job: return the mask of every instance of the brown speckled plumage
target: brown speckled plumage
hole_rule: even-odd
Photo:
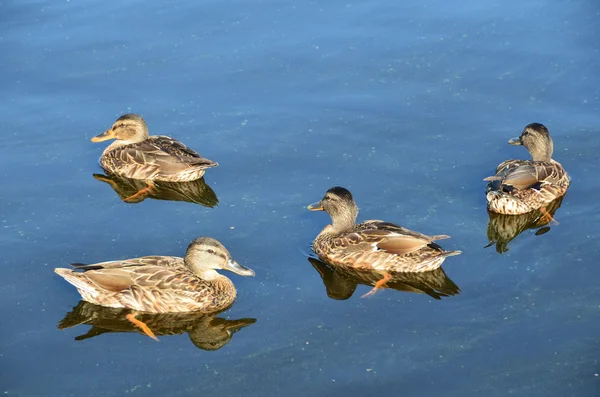
[[[459,255],[461,251],[446,251],[433,241],[450,237],[445,235],[429,236],[413,231],[391,223],[377,220],[366,221],[359,224],[355,223],[358,212],[356,205],[350,192],[342,187],[334,187],[327,192],[321,201],[310,206],[310,210],[324,210],[332,217],[332,224],[324,228],[314,241],[312,246],[314,251],[320,258],[336,265],[345,266],[360,269],[378,270],[392,272],[421,272],[433,270],[439,267],[448,256]]]
[[[55,269],[56,273],[75,286],[84,300],[99,305],[117,308],[129,308],[137,311],[158,313],[200,311],[211,312],[222,310],[232,304],[236,296],[236,290],[231,280],[215,271],[215,269],[227,269],[245,276],[252,276],[254,272],[238,264],[230,258],[228,251],[217,241],[211,238],[202,237],[193,241],[188,248],[185,258],[166,256],[151,256],[86,265],[74,265],[75,270],[60,268]]]
[[[117,119],[110,129],[92,139],[92,141],[97,142],[113,138],[117,140],[107,147],[102,154],[100,160],[101,166],[108,172],[129,178],[156,181],[183,182],[197,180],[203,176],[207,168],[214,167],[219,164],[205,158],[179,141],[167,136],[148,136],[148,128],[143,118],[136,114],[126,114]]]
[[[538,123],[533,123],[526,126],[520,137],[509,141],[512,145],[524,145],[532,155],[532,160],[506,160],[497,167],[496,175],[483,179],[489,182],[486,188],[486,196],[488,209],[492,212],[509,215],[524,214],[541,208],[565,194],[570,184],[570,178],[561,164],[551,158],[553,150],[553,142],[546,127]]]

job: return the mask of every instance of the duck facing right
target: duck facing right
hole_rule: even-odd
[[[486,193],[488,211],[501,214],[510,215],[524,214],[537,210],[543,211],[548,204],[565,194],[570,184],[570,178],[561,164],[552,158],[553,150],[553,143],[548,130],[545,126],[539,123],[531,123],[525,127],[520,137],[511,139],[508,144],[524,146],[532,156],[532,160],[508,160],[501,163],[497,168],[495,176],[488,177],[483,180],[488,182]]]
[[[230,279],[218,273],[216,269],[225,269],[243,276],[254,276],[254,271],[241,265],[232,259],[226,248],[218,241],[209,237],[199,237],[189,245],[184,258],[168,256],[149,256],[90,264],[73,264],[74,269],[56,268],[54,272],[76,287],[82,298],[88,302],[106,307],[130,309],[134,311],[125,317],[151,337],[157,339],[147,325],[135,318],[137,312],[158,313],[202,312],[207,313],[222,311],[233,304],[237,293],[234,285]]]

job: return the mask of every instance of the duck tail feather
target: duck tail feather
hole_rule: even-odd
[[[491,176],[484,178],[483,181],[489,181],[487,182],[494,181],[499,181],[503,179],[503,177],[501,176]]]

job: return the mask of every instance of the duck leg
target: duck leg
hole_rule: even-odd
[[[140,190],[134,194],[128,197],[123,199],[123,201],[128,202],[133,202],[138,200],[134,200],[140,196],[144,196],[145,197],[155,186],[154,182],[148,180],[144,182],[148,185],[144,188]]]
[[[386,283],[392,278],[392,275],[386,272],[383,273],[383,278],[376,282],[376,283],[373,288],[367,293],[361,296],[361,298],[365,298],[372,295],[376,292],[376,290],[381,288],[385,288]]]
[[[155,335],[145,323],[137,319],[134,313],[130,313],[126,315],[126,318],[136,326],[142,330],[145,334],[156,341],[160,341],[158,339]]]
[[[547,224],[553,222],[557,225],[560,223],[554,219],[551,214],[547,211],[546,207],[541,207],[539,211],[543,214],[539,221],[543,223],[540,224]]]

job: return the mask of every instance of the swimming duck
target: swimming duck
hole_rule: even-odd
[[[219,164],[207,159],[175,139],[165,136],[149,136],[147,124],[139,114],[125,114],[117,119],[109,130],[92,138],[92,142],[99,142],[111,139],[117,139],[103,151],[100,160],[101,166],[108,172],[130,178],[151,181],[184,182],[196,180],[203,176],[207,168],[214,167]]]
[[[509,215],[523,214],[539,209],[543,211],[548,204],[565,194],[570,184],[570,178],[561,164],[551,158],[553,151],[553,143],[547,128],[543,124],[533,123],[526,126],[520,137],[511,139],[508,144],[515,145],[523,145],[531,154],[533,160],[508,160],[503,162],[497,167],[496,175],[483,179],[489,182],[486,189],[486,196],[488,209],[493,212]]]
[[[437,269],[447,257],[460,254],[462,251],[446,251],[433,241],[450,237],[445,235],[429,236],[409,230],[395,224],[378,220],[369,220],[356,225],[358,209],[351,193],[343,187],[333,187],[327,191],[322,200],[307,207],[311,211],[326,211],[332,218],[332,224],[325,227],[314,240],[312,247],[316,254],[322,259],[333,264],[359,269],[372,270],[387,272],[423,272]],[[392,276],[386,273],[383,277],[388,279]]]
[[[59,267],[54,271],[75,287],[85,301],[99,305],[116,308],[127,308],[143,312],[161,313],[198,311],[213,312],[225,309],[233,303],[236,297],[236,290],[230,279],[218,273],[215,269],[225,269],[244,276],[255,276],[253,271],[235,262],[222,244],[213,238],[201,237],[194,240],[188,247],[185,258],[166,256],[148,256],[130,259],[104,262],[93,264],[73,264],[74,270]]]

